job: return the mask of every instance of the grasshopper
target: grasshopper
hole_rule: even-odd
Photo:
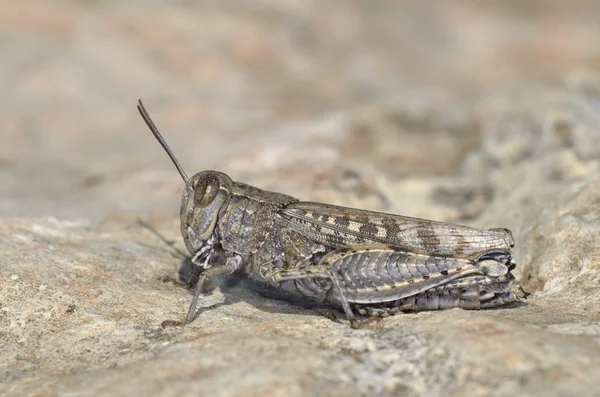
[[[527,296],[511,273],[515,266],[512,253],[514,239],[510,230],[502,228],[484,230],[448,223],[298,200],[294,197],[280,193],[267,191],[239,182],[219,171],[202,171],[189,178],[149,116],[140,100],[138,110],[151,131],[171,159],[185,183],[180,209],[181,231],[184,241],[200,274],[185,321],[190,323],[194,318],[199,297],[207,280],[232,274],[241,268],[254,280],[279,289],[341,308],[353,327],[360,323],[355,314],[384,317],[403,311],[430,310],[454,308],[473,309],[493,308],[521,301]]]

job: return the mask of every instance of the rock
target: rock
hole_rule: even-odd
[[[460,4],[442,5],[348,2],[259,2],[252,8],[240,2],[215,3],[77,2],[61,8],[40,0],[3,3],[3,105],[0,109],[0,319],[0,396],[206,395],[217,396],[490,396],[600,396],[600,77],[596,71],[568,70],[597,58],[597,5],[542,7],[533,1],[504,6]],[[197,320],[179,327],[192,297],[188,284],[194,275],[179,234],[178,207],[183,183],[134,110],[136,97],[149,98],[145,104],[189,174],[208,168],[225,171],[234,179],[304,199],[485,227],[510,227],[515,237],[516,276],[531,295],[523,307],[483,311],[454,310],[397,315],[356,330],[349,327],[339,311],[272,292],[238,275],[216,281],[201,298]],[[140,223],[140,219],[155,229],[165,240]]]
[[[367,329],[355,330],[327,318],[320,309],[308,308],[263,296],[247,282],[236,280],[221,281],[219,287],[201,299],[201,313],[195,322],[182,328],[160,326],[166,320],[182,319],[191,294],[176,282],[179,260],[149,232],[137,226],[135,219],[123,219],[95,226],[51,219],[4,221],[0,227],[3,261],[0,282],[2,356],[4,389],[12,395],[56,394],[115,395],[203,393],[213,395],[271,394],[382,395],[461,394],[467,389],[471,395],[550,394],[590,394],[598,388],[594,378],[600,367],[600,327],[598,310],[597,258],[583,265],[580,275],[562,282],[563,276],[547,275],[554,286],[532,295],[526,307],[480,312],[457,310],[388,317]],[[176,225],[166,222],[159,228],[171,239]],[[573,250],[566,246],[557,262]],[[544,262],[531,261],[528,268]],[[592,302],[585,302],[585,290]],[[537,272],[551,266],[545,263]]]
[[[214,290],[202,297],[198,319],[186,327],[173,326],[168,320],[182,320],[191,296],[184,283],[190,276],[181,255],[138,222],[140,216],[182,250],[175,211],[109,216],[103,222],[46,218],[3,219],[0,225],[0,247],[3,265],[0,270],[1,355],[3,387],[10,395],[63,394],[90,395],[175,395],[198,393],[213,395],[463,395],[467,389],[470,395],[597,395],[600,372],[600,251],[597,241],[600,230],[600,177],[597,154],[588,146],[595,138],[592,98],[566,88],[559,105],[542,101],[544,91],[520,102],[501,98],[495,103],[483,102],[466,115],[465,125],[480,125],[454,137],[458,151],[464,151],[462,164],[412,178],[386,172],[390,163],[347,156],[353,138],[352,126],[359,122],[380,140],[379,123],[371,124],[373,109],[358,116],[341,115],[328,123],[303,126],[313,131],[294,146],[272,143],[226,164],[238,178],[265,188],[279,189],[306,198],[408,214],[464,222],[483,227],[511,227],[516,239],[517,276],[531,294],[525,307],[476,312],[455,310],[394,316],[357,331],[329,318],[330,309],[280,299],[239,276],[218,281]],[[566,114],[570,122],[558,131],[549,120],[556,114]],[[375,119],[389,117],[391,106],[385,105]],[[398,127],[399,141],[406,132]]]

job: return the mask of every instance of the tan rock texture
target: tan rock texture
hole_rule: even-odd
[[[0,395],[15,396],[453,396],[600,396],[600,91],[599,6],[592,2],[571,3],[530,1],[477,4],[470,2],[218,2],[0,1],[1,85],[0,142]],[[137,97],[146,98],[146,106],[189,173],[217,168],[248,184],[312,200],[486,227],[508,227],[515,235],[516,275],[531,295],[524,307],[483,311],[456,310],[398,315],[356,330],[330,316],[343,314],[308,302],[288,300],[238,275],[220,280],[201,299],[198,319],[185,327],[170,326],[168,320],[182,320],[192,295],[186,285],[194,271],[175,249],[183,249],[177,217],[182,181],[135,111]],[[171,245],[140,224],[139,219],[155,228]]]

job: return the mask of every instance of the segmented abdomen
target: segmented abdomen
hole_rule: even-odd
[[[354,304],[354,308],[362,315],[377,316],[385,317],[402,311],[423,310],[438,310],[454,308],[470,309],[474,310],[497,307],[516,302],[522,301],[528,295],[510,273],[505,276],[493,278],[483,276],[474,276],[456,280],[413,296],[379,304]]]

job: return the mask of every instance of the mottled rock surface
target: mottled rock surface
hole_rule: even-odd
[[[461,1],[435,7],[418,2],[383,2],[367,6],[362,2],[219,2],[196,5],[192,2],[0,2],[3,48],[0,139],[0,396],[208,395],[213,396],[465,396],[589,396],[600,395],[600,75],[597,71],[600,8],[590,1],[576,7],[559,2],[541,9],[536,1],[480,6]],[[149,97],[145,104],[189,173],[207,168],[223,170],[237,180],[312,200],[469,224],[480,227],[509,227],[516,238],[517,277],[531,294],[525,307],[486,311],[451,310],[394,316],[356,331],[330,317],[331,309],[285,300],[241,277],[220,279],[201,300],[198,319],[186,327],[163,326],[166,320],[182,320],[190,300],[190,268],[175,249],[183,249],[177,217],[182,182],[135,112],[136,97]],[[174,243],[172,247],[139,223],[140,218]]]

